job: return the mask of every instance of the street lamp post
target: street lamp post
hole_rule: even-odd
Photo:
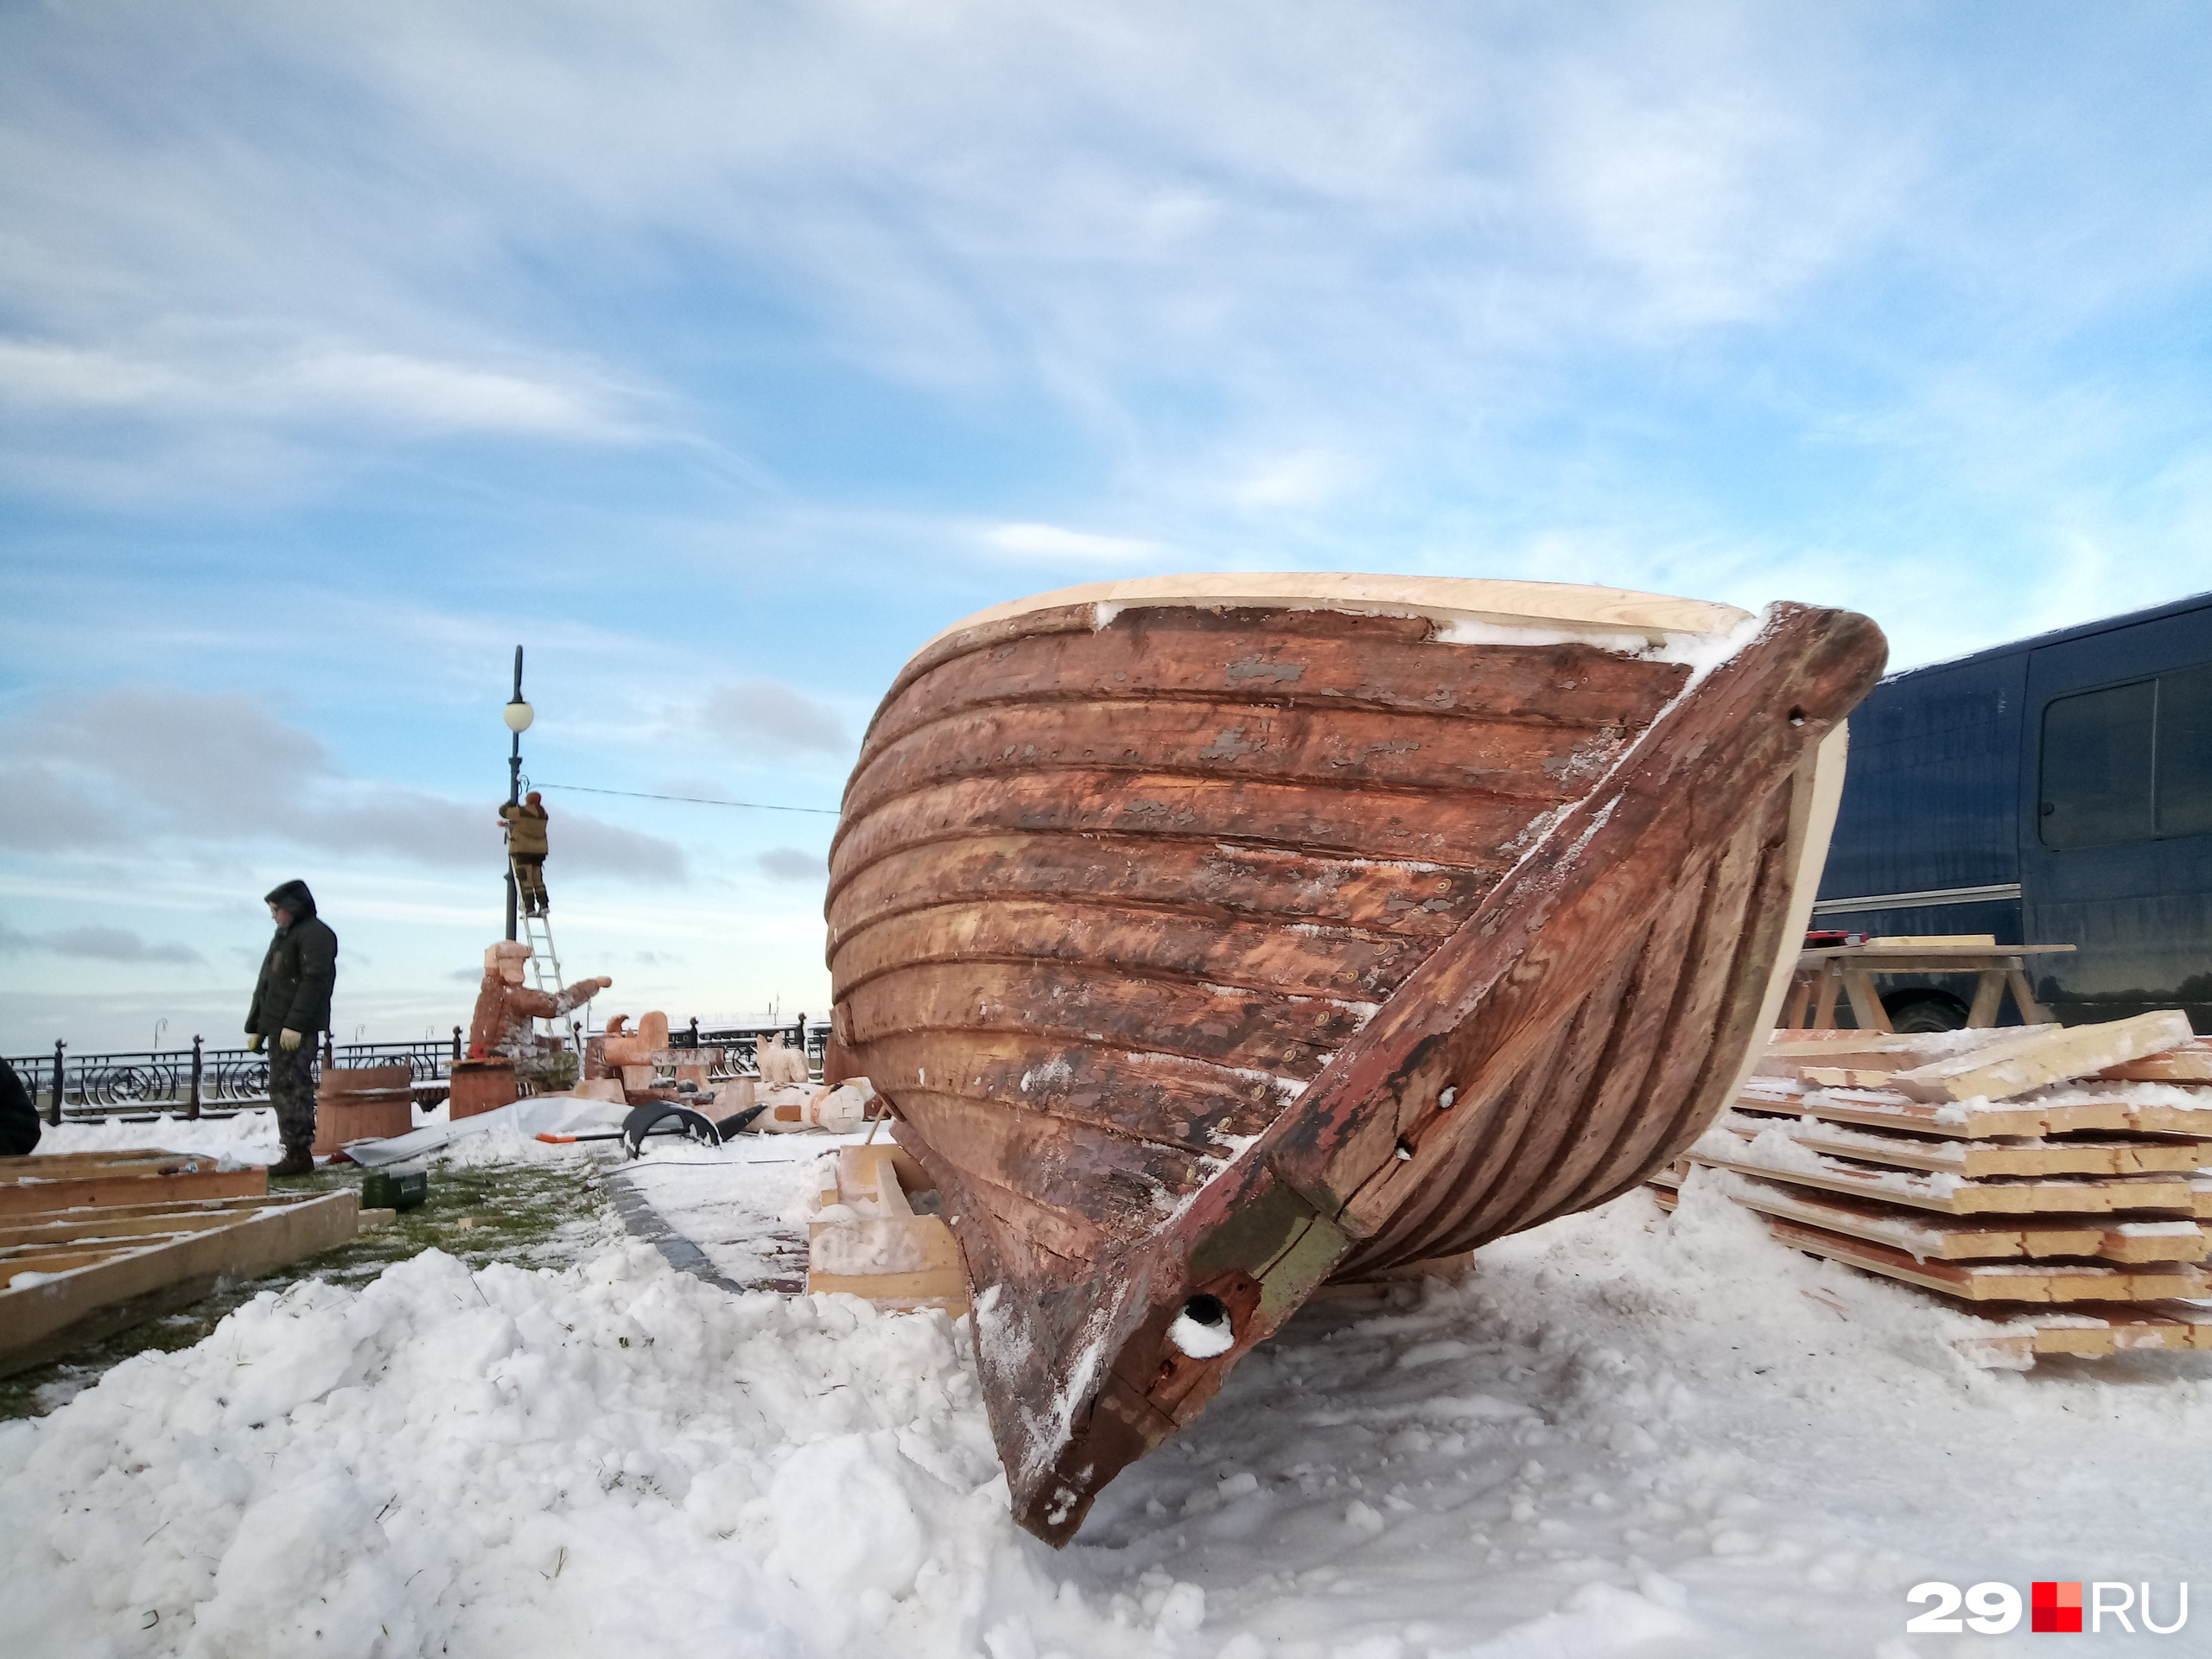
[[[512,696],[503,710],[503,720],[512,733],[509,808],[518,807],[520,801],[520,734],[531,725],[535,712],[522,695],[524,650],[518,644],[515,652]],[[512,942],[518,938],[518,889],[512,856],[508,859],[505,882],[505,938]]]

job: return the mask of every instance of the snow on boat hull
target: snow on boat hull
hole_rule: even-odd
[[[1695,601],[1545,584],[1313,575],[1167,577],[1065,591],[968,619],[924,648],[886,696],[847,791],[827,902],[836,1007],[831,1077],[867,1075],[896,1111],[896,1135],[942,1187],[975,1302],[979,1364],[1018,1519],[1046,1541],[1065,1542],[1104,1484],[1201,1411],[1231,1367],[1323,1284],[1446,1255],[1615,1196],[1681,1152],[1731,1096],[1755,1031],[1771,1021],[1809,908],[1842,774],[1843,721],[1882,670],[1882,635],[1856,614],[1779,605],[1760,620]]]

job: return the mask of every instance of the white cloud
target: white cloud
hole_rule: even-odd
[[[1018,522],[993,525],[982,532],[981,539],[988,546],[1001,552],[1051,563],[1110,563],[1141,561],[1149,564],[1156,562],[1163,550],[1160,544],[1146,539],[1077,531],[1044,523]]]
[[[758,862],[764,874],[779,882],[821,882],[826,879],[827,868],[826,860],[820,855],[785,847],[778,847],[758,855]]]
[[[92,924],[61,929],[45,935],[20,932],[0,918],[0,955],[11,956],[43,952],[57,956],[118,963],[148,963],[206,966],[205,959],[199,951],[180,943],[151,943],[130,929]]]
[[[37,407],[140,408],[177,402],[188,390],[187,382],[166,366],[106,351],[0,339],[0,398]]]
[[[842,726],[832,710],[780,682],[758,677],[714,688],[699,709],[698,721],[709,736],[726,747],[742,753],[764,749],[772,753],[844,753],[850,745]]]
[[[1308,446],[1260,462],[1230,486],[1229,495],[1237,505],[1251,509],[1307,508],[1329,504],[1363,480],[1365,469],[1358,461],[1335,449]]]
[[[104,410],[138,415],[260,421],[295,418],[364,421],[414,432],[481,432],[574,440],[609,440],[635,431],[614,414],[606,388],[391,352],[320,345],[220,353],[208,350],[170,359],[22,340],[0,340],[0,399],[35,410]]]
[[[435,362],[390,352],[322,348],[304,353],[271,374],[269,385],[273,397],[425,427],[565,437],[604,436],[620,429],[579,388],[470,365]]]
[[[502,856],[496,823],[486,809],[400,785],[343,777],[314,735],[277,720],[245,696],[131,688],[51,698],[0,728],[0,845],[44,853],[108,849],[143,855],[186,843],[235,848],[272,842],[342,856],[386,856],[435,868],[499,867]],[[684,880],[685,857],[674,843],[563,810],[554,840],[554,866],[651,882]]]

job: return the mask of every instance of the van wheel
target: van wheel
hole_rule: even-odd
[[[1895,1032],[1901,1034],[1929,1033],[1960,1029],[1966,1026],[1969,1011],[1967,1005],[1955,997],[1940,991],[1916,990],[1894,993],[1884,997],[1883,1002]]]

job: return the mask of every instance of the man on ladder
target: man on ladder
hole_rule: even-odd
[[[548,853],[548,814],[537,791],[530,791],[524,802],[502,804],[498,810],[507,832],[508,853],[515,872],[520,905],[524,915],[545,915],[550,906],[543,877],[543,864]]]

